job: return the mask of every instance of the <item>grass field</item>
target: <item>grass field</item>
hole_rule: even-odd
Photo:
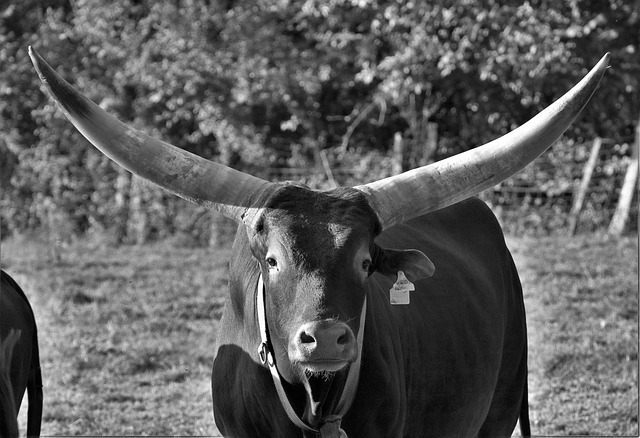
[[[43,435],[217,435],[211,409],[210,380],[217,326],[221,315],[226,287],[229,249],[174,248],[168,243],[137,247],[100,247],[82,241],[62,250],[59,262],[53,260],[48,246],[35,240],[16,239],[2,242],[2,266],[23,286],[33,305],[39,327],[45,397]],[[636,237],[614,240],[589,235],[576,238],[508,238],[523,282],[529,324],[531,421],[534,435],[638,435],[638,247]]]
[[[527,312],[529,331],[529,384],[532,430],[537,435],[554,435],[638,436],[638,242],[636,237],[616,240],[592,236],[580,236],[579,238],[507,239],[521,274]]]

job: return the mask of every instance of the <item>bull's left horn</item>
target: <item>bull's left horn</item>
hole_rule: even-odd
[[[583,79],[563,96],[528,122],[500,138],[481,146],[441,161],[394,176],[356,187],[367,195],[371,205],[377,213],[384,229],[394,225],[463,200],[507,179],[519,171],[549,148],[571,124],[586,105],[595,91],[608,65],[609,57],[608,52]]]
[[[210,161],[172,145],[153,138],[124,124],[77,91],[56,73],[33,48],[29,47],[29,55],[42,81],[53,98],[59,105],[69,120],[92,144],[117,163],[128,170],[187,200],[217,211],[228,217],[240,222],[249,210],[260,205],[260,200],[272,192],[273,184],[215,162]]]

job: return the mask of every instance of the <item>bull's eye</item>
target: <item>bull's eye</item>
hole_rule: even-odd
[[[277,261],[272,257],[267,257],[266,260],[267,263],[270,268],[276,268],[277,266]]]

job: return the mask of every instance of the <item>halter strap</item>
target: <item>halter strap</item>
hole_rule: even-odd
[[[256,307],[261,340],[258,350],[259,356],[262,363],[268,365],[272,377],[281,403],[289,419],[300,429],[322,435],[324,430],[335,428],[323,428],[324,424],[318,429],[308,425],[299,417],[291,405],[283,387],[280,374],[277,369],[273,351],[269,339],[266,321],[265,296],[265,287],[261,273],[258,280],[258,288],[256,296]],[[354,399],[359,378],[361,361],[364,329],[365,325],[367,301],[365,296],[360,318],[360,327],[357,338],[358,354],[356,361],[350,366],[343,391],[336,407],[338,413],[323,418],[323,423],[336,423],[341,434],[346,435],[343,430],[339,428],[339,423],[350,407]]]

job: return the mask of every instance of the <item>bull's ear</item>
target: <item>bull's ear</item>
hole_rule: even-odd
[[[392,276],[396,276],[398,271],[403,271],[409,281],[413,282],[423,278],[427,278],[432,276],[435,270],[435,266],[427,256],[422,252],[418,250],[398,250],[385,248],[383,251],[384,255],[377,262],[375,267],[377,271],[384,275]]]

